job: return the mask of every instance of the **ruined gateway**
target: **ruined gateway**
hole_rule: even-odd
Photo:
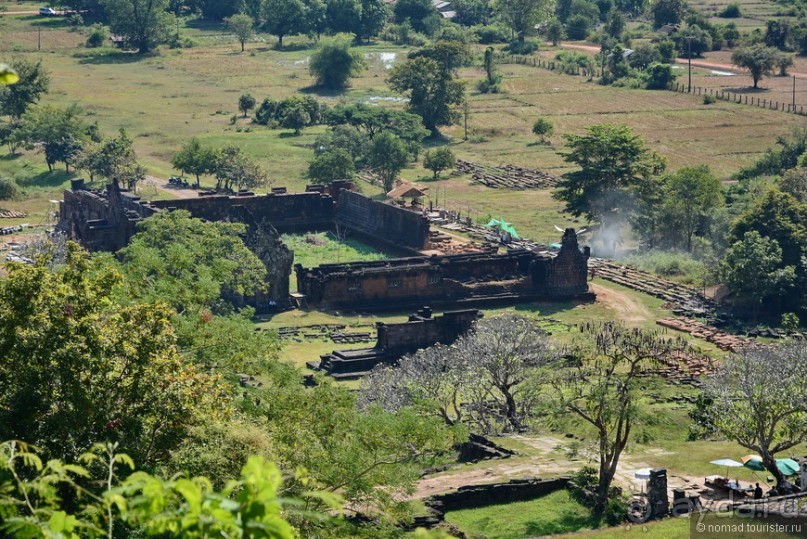
[[[239,299],[242,303],[252,305],[260,312],[290,305],[289,284],[293,254],[279,239],[279,233],[333,230],[345,231],[376,247],[410,255],[405,257],[380,261],[322,265],[314,268],[294,267],[298,291],[311,308],[353,310],[412,310],[428,305],[434,308],[452,309],[494,305],[505,305],[528,301],[570,299],[593,300],[587,284],[588,247],[581,251],[573,228],[565,231],[559,252],[515,250],[500,254],[488,250],[475,253],[425,256],[421,253],[429,248],[430,228],[428,219],[420,212],[373,200],[355,191],[351,182],[335,182],[326,186],[312,185],[303,193],[287,193],[285,188],[274,188],[270,194],[241,193],[231,196],[213,194],[194,198],[146,202],[112,182],[103,190],[88,190],[82,180],[74,180],[60,204],[58,228],[92,251],[116,251],[125,246],[136,232],[138,223],[157,212],[184,209],[195,217],[211,221],[224,220],[241,222],[247,224],[246,243],[267,266],[272,290],[264,296]]]

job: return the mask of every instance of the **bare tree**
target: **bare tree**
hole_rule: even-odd
[[[376,368],[362,381],[359,402],[361,406],[377,405],[389,411],[397,410],[406,406],[418,406],[442,418],[447,424],[452,426],[461,422],[463,418],[461,402],[463,389],[471,382],[470,372],[455,348],[439,344],[402,358],[396,367],[382,366]]]
[[[545,332],[538,327],[533,320],[513,314],[507,314],[502,316],[485,319],[477,323],[472,333],[463,337],[456,343],[456,347],[475,376],[474,384],[477,390],[483,389],[498,402],[507,421],[513,429],[519,430],[524,427],[523,422],[524,417],[529,414],[528,400],[522,398],[531,386],[524,383],[538,368],[548,364],[552,356]]]
[[[666,338],[658,333],[635,328],[627,328],[615,322],[580,326],[586,340],[578,350],[579,361],[574,365],[555,370],[556,376],[551,381],[554,387],[555,409],[557,413],[571,412],[580,420],[593,426],[597,434],[599,450],[599,466],[598,487],[595,498],[595,510],[603,510],[610,494],[612,481],[622,453],[631,437],[632,430],[649,417],[642,410],[643,388],[647,385],[644,376],[650,373],[659,360],[686,352],[687,347],[683,340]]]
[[[792,489],[775,463],[775,455],[807,440],[807,342],[791,342],[779,346],[747,349],[725,361],[716,374],[707,381],[705,392],[712,401],[708,416],[712,424],[722,434],[760,455],[764,466],[777,479],[777,490],[786,491]]]

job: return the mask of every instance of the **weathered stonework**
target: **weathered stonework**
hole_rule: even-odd
[[[334,351],[321,357],[320,362],[311,362],[307,365],[312,369],[321,370],[338,379],[357,378],[363,376],[378,364],[393,364],[405,355],[440,343],[448,345],[467,332],[481,315],[477,309],[445,312],[442,316],[433,317],[431,308],[425,307],[409,317],[407,322],[396,324],[376,323],[377,342],[374,347],[355,350]]]
[[[195,217],[211,221],[229,220],[247,223],[246,243],[266,265],[271,286],[270,292],[249,298],[230,298],[239,303],[254,305],[260,311],[288,305],[290,265],[293,254],[279,241],[278,232],[331,230],[346,230],[379,247],[416,254],[429,248],[430,230],[428,220],[419,212],[373,200],[352,190],[352,184],[348,182],[309,186],[304,193],[289,194],[284,188],[273,188],[271,194],[240,193],[234,196],[216,195],[193,198],[145,202],[113,183],[103,191],[88,191],[81,180],[75,180],[61,202],[59,228],[91,250],[116,251],[127,245],[142,220],[158,212],[183,209]],[[546,299],[593,299],[586,281],[589,250],[580,251],[574,229],[566,229],[558,254],[515,249],[503,254],[484,252],[437,256],[416,256],[373,262],[323,265],[315,268],[294,267],[299,290],[309,307],[333,309],[382,310],[417,308],[424,304],[451,309],[482,305],[499,305]]]

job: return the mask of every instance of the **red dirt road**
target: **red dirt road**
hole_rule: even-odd
[[[743,73],[746,71],[734,65],[714,62],[703,60],[698,60],[692,59],[691,64],[696,67],[700,67],[710,69],[730,71],[738,73]],[[560,46],[564,48],[580,50],[597,53],[600,51],[600,47],[591,45],[586,45],[575,43],[561,43]],[[798,78],[802,78],[807,79],[807,73],[800,73],[789,71],[789,75]],[[686,65],[689,61],[685,58],[677,58],[675,63]]]

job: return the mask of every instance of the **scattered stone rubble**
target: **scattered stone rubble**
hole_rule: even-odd
[[[483,165],[463,160],[456,160],[456,172],[462,174],[470,174],[475,182],[479,183],[492,188],[500,188],[517,190],[532,189],[548,189],[556,186],[560,178],[542,171],[520,167],[515,165],[491,166]]]
[[[658,320],[656,323],[664,327],[687,333],[693,336],[711,343],[715,345],[722,350],[730,352],[737,352],[744,348],[753,345],[754,341],[745,337],[729,334],[723,331],[693,319],[685,318],[670,318]]]

